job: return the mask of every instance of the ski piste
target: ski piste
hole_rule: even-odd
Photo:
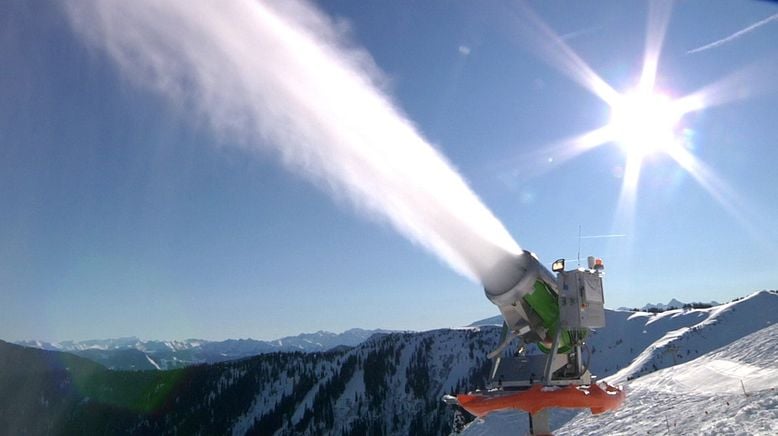
[[[604,298],[602,280],[604,265],[601,259],[590,256],[587,260],[587,268],[577,268],[565,271],[565,262],[562,258],[553,263],[551,272],[542,265],[533,252],[525,251],[520,255],[506,260],[494,268],[493,279],[484,287],[487,298],[498,307],[504,320],[499,346],[487,356],[493,361],[486,389],[454,396],[447,395],[442,398],[447,404],[459,406],[474,416],[482,417],[499,410],[516,409],[529,413],[531,435],[550,434],[548,410],[553,408],[590,409],[594,415],[619,408],[626,397],[623,388],[597,381],[589,370],[591,354],[585,341],[591,329],[605,327]],[[543,354],[527,354],[527,347],[534,343]]]

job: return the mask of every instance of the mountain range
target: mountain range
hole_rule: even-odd
[[[168,371],[115,371],[66,353],[36,349],[0,342],[0,434],[283,434],[450,434],[456,411],[439,401],[442,395],[482,388],[490,367],[486,354],[497,346],[500,328],[489,324],[473,327],[376,335],[353,347],[323,352],[274,352],[234,361],[191,366]],[[776,407],[778,293],[761,292],[711,308],[666,311],[661,313],[606,311],[606,327],[595,331],[589,339],[592,373],[625,387],[628,396],[624,406],[615,412],[593,416],[587,411],[553,411],[551,420],[556,434],[609,434],[662,433],[678,434],[732,432],[775,434],[778,429],[778,411]],[[527,431],[527,415],[509,410],[469,422],[462,432],[469,435],[520,434]]]
[[[230,339],[222,341],[211,341],[199,339],[191,339],[176,341],[142,340],[136,337],[77,341],[47,342],[34,340],[14,342],[18,345],[52,351],[63,351],[83,357],[99,363],[109,369],[133,370],[172,369],[196,364],[211,363],[234,360],[267,353],[300,351],[305,352],[322,352],[340,346],[353,347],[376,334],[385,334],[391,331],[381,329],[369,330],[355,328],[339,333],[321,331],[291,336],[269,341],[249,339]]]
[[[229,339],[222,341],[211,341],[200,339],[172,340],[142,340],[134,336],[109,339],[95,339],[79,341],[48,342],[36,340],[17,341],[16,344],[46,350],[68,352],[99,363],[109,369],[122,370],[161,370],[179,368],[191,365],[235,360],[266,353],[299,351],[306,352],[317,352],[326,351],[340,346],[351,347],[356,346],[375,334],[386,334],[392,331],[379,329],[371,330],[354,328],[340,333],[321,331],[285,337],[269,341],[250,339]],[[640,310],[645,311],[656,309],[662,311],[672,308],[681,308],[689,305],[673,298],[668,304],[647,304]],[[470,327],[502,324],[502,317],[498,315],[471,323]],[[617,310],[629,311],[634,309],[623,307]],[[720,303],[713,301],[708,305],[715,306]]]

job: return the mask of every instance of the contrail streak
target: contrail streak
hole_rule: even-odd
[[[719,40],[713,42],[691,50],[687,51],[687,54],[692,54],[715,48],[730,42],[756,29],[778,19],[778,13],[773,15],[755,23],[728,36]]]
[[[580,239],[597,239],[612,238],[616,238],[625,237],[628,235],[624,234],[605,234],[601,235],[595,235],[581,236]]]
[[[134,0],[130,1],[74,0],[64,6],[73,28],[90,44],[108,55],[131,81],[160,93],[187,114],[202,117],[227,143],[238,144],[250,152],[269,152],[277,156],[290,171],[307,179],[339,200],[345,199],[366,216],[388,223],[408,239],[425,247],[460,273],[485,285],[494,278],[494,266],[521,252],[518,244],[439,151],[429,144],[378,86],[380,73],[368,53],[345,40],[343,28],[308,3],[295,0],[273,1],[239,0],[225,1]]]

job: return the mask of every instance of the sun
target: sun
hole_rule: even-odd
[[[753,227],[740,212],[742,201],[738,194],[707,165],[695,155],[695,132],[690,114],[740,98],[744,95],[743,79],[750,74],[740,73],[724,77],[693,92],[679,96],[677,92],[665,93],[662,88],[668,83],[667,77],[657,82],[660,57],[673,2],[650,2],[642,69],[639,76],[633,78],[633,87],[620,92],[598,74],[548,25],[527,6],[520,6],[522,14],[529,19],[516,26],[528,28],[542,58],[558,70],[602,100],[610,110],[610,116],[606,123],[593,129],[564,139],[541,150],[541,155],[548,155],[548,162],[557,165],[601,146],[612,145],[619,147],[625,158],[623,164],[615,167],[612,173],[623,180],[614,216],[614,228],[632,228],[635,218],[635,208],[642,168],[648,157],[660,155],[673,161],[748,229]]]
[[[619,95],[611,104],[611,112],[610,121],[608,125],[614,142],[622,148],[628,158],[641,160],[649,155],[661,152],[670,152],[679,142],[679,123],[682,116],[671,98],[663,94],[648,90],[637,89]]]

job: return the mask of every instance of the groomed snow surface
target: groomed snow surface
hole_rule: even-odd
[[[555,435],[603,434],[614,435],[694,434],[699,435],[729,434],[746,435],[778,435],[778,295],[762,291],[737,301],[707,309],[669,311],[653,316],[641,313],[613,316],[614,326],[626,335],[612,350],[617,356],[616,361],[628,358],[631,353],[626,352],[631,343],[639,343],[661,324],[677,326],[675,330],[667,330],[647,347],[639,349],[631,362],[606,380],[625,386],[627,393],[625,404],[618,410],[600,415],[593,415],[588,411],[556,410],[552,412],[551,424]],[[525,434],[528,430],[528,414],[516,411],[507,411],[493,414],[473,422],[463,433],[469,435],[508,435]],[[608,348],[603,339],[612,335],[603,331],[599,338],[595,335],[591,340],[601,344],[592,359],[607,360]],[[644,325],[635,338],[631,337],[639,324]],[[598,362],[601,369],[607,362]]]

